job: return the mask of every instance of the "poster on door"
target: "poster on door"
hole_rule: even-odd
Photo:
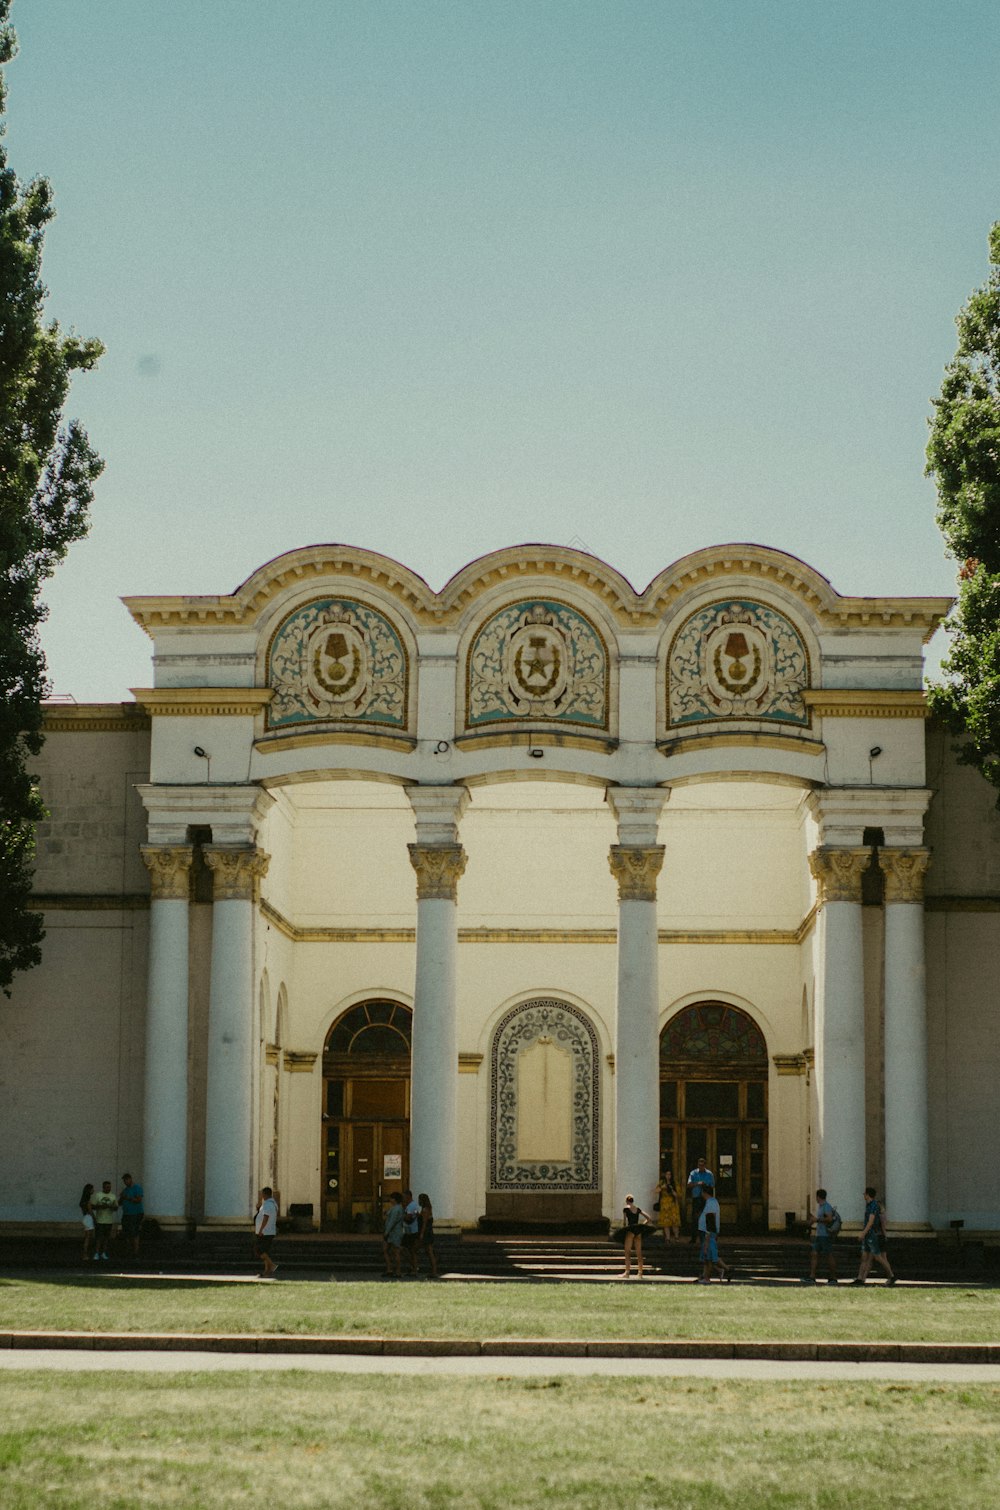
[[[402,1177],[402,1154],[384,1154],[383,1159],[383,1181],[393,1180],[400,1181]]]

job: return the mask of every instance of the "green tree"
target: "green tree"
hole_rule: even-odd
[[[103,466],[79,424],[62,418],[73,372],[92,368],[103,350],[99,342],[63,333],[56,322],[44,322],[41,265],[45,230],[54,213],[50,184],[39,178],[23,186],[10,166],[2,137],[7,91],[0,71],[0,987],[8,996],[13,975],[38,963],[43,929],[40,915],[28,910],[33,868],[36,824],[45,812],[29,762],[41,750],[42,700],[49,690],[38,630],[46,611],[40,599],[41,588],[73,541],[86,535],[93,483]],[[0,0],[0,70],[14,58],[18,46],[10,21],[11,0]]]
[[[1000,788],[1000,223],[996,223],[990,233],[990,272],[987,282],[972,295],[957,318],[959,338],[956,354],[948,366],[935,408],[927,454],[927,473],[935,478],[938,492],[938,521],[950,554],[960,561],[957,604],[946,624],[952,643],[943,664],[944,682],[930,689],[931,708],[958,737],[959,759],[978,768],[991,783]]]

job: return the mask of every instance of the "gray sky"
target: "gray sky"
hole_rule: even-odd
[[[849,593],[949,593],[955,580],[934,523],[934,488],[922,477],[927,412],[955,343],[954,313],[987,272],[987,227],[1000,216],[1000,9],[993,0],[843,0],[831,6],[779,0],[256,0],[18,0],[21,55],[10,69],[8,148],[18,174],[50,176],[58,210],[44,261],[52,314],[109,347],[98,373],[79,379],[70,404],[106,460],[89,540],[75,549],[51,586],[45,642],[55,689],[83,700],[117,699],[150,680],[149,644],[118,601],[119,594],[228,592],[270,556],[311,542],[348,542],[386,552],[440,586],[472,557],[521,540],[580,544],[643,586],[670,561],[701,546],[745,539],[796,553]]]

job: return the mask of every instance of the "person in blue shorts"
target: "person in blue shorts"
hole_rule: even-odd
[[[699,1229],[701,1236],[700,1256],[703,1264],[703,1275],[696,1282],[700,1284],[707,1284],[711,1282],[712,1270],[718,1270],[721,1281],[732,1282],[732,1267],[725,1264],[719,1257],[717,1242],[721,1224],[720,1207],[713,1188],[709,1188],[699,1219]]]
[[[809,1220],[809,1229],[814,1229],[811,1246],[810,1275],[801,1282],[808,1285],[815,1284],[819,1260],[824,1257],[828,1270],[828,1283],[836,1285],[838,1281],[834,1249],[835,1237],[831,1230],[838,1221],[836,1209],[828,1202],[826,1189],[821,1187],[816,1190],[816,1207]]]
[[[858,1277],[851,1283],[856,1286],[864,1285],[873,1261],[878,1263],[887,1275],[887,1285],[892,1286],[898,1283],[885,1252],[885,1238],[884,1215],[882,1208],[876,1197],[875,1187],[865,1187],[864,1223],[861,1235],[861,1254]]]

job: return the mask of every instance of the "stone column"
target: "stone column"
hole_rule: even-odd
[[[416,817],[417,842],[407,846],[417,880],[416,951],[411,1063],[410,1183],[414,1192],[427,1191],[443,1223],[457,1221],[457,1002],[456,979],[457,933],[457,884],[466,867],[466,852],[458,841],[458,823],[470,797],[465,787],[416,787],[406,789]]]
[[[178,1223],[185,1218],[188,1138],[188,1049],[189,879],[194,849],[189,845],[159,846],[141,846],[141,855],[151,875],[151,886],[145,1064],[143,1180],[147,1209],[161,1220]]]
[[[632,1193],[640,1206],[647,1206],[658,1178],[659,1140],[658,931],[656,901],[656,882],[663,863],[664,847],[657,843],[658,818],[669,793],[659,788],[609,788],[607,796],[618,823],[619,843],[610,848],[609,865],[618,884],[619,906],[618,921],[615,1077],[616,1082],[614,1212],[620,1211],[627,1193]]]
[[[879,855],[885,886],[884,1026],[885,1039],[884,1056],[886,1205],[893,1227],[923,1228],[929,1224],[929,1163],[926,1002],[924,950],[924,876],[931,858],[927,849],[880,849]]]
[[[865,1101],[865,1016],[861,904],[861,875],[871,861],[870,849],[821,847],[809,854],[809,867],[818,885],[820,955],[816,996],[816,1032],[817,1154],[818,1180],[846,1221],[859,1221],[863,1212],[863,1191],[866,1184]]]
[[[270,857],[253,846],[237,848],[205,847],[205,858],[214,875],[214,887],[207,1076],[205,1214],[208,1221],[244,1224],[251,1213],[254,1195],[253,1152],[255,1010],[253,943],[260,880],[266,872]]]

